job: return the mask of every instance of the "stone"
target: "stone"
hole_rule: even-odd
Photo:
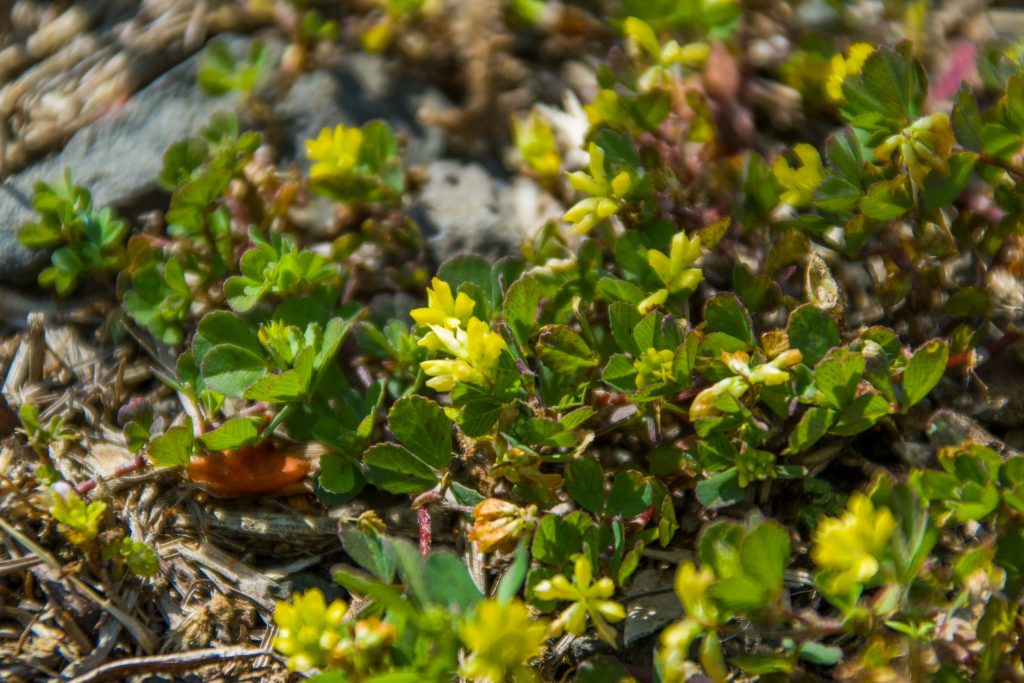
[[[638,596],[626,603],[627,614],[624,629],[623,640],[626,647],[659,632],[667,625],[683,616],[681,604],[673,589],[674,574],[669,570],[652,568],[639,571],[626,594]]]
[[[231,95],[213,97],[204,93],[195,82],[200,55],[195,55],[163,74],[133,96],[124,106],[78,131],[59,152],[14,175],[5,182],[0,193],[0,282],[29,286],[48,258],[43,252],[31,252],[16,241],[19,225],[34,217],[30,200],[36,180],[61,181],[65,168],[70,168],[74,182],[91,190],[96,206],[132,207],[159,190],[155,180],[161,169],[164,151],[175,141],[197,134],[217,111],[241,111],[241,102]],[[446,100],[440,92],[424,84],[395,79],[381,56],[345,54],[318,70],[300,77],[286,96],[268,96],[282,129],[281,161],[306,164],[303,143],[328,125],[360,125],[374,118],[388,121],[405,138],[408,163],[427,163],[441,153],[444,139],[440,131],[423,129],[416,120],[416,113],[425,102],[442,103]],[[222,37],[236,54],[244,54],[253,39],[239,36]],[[272,55],[280,55],[285,46],[279,41],[266,41]]]
[[[483,165],[445,159],[431,162],[426,168],[427,179],[411,212],[422,228],[431,256],[439,263],[459,253],[471,253],[493,258],[518,254],[522,243],[548,220],[558,220],[563,210],[557,201],[529,179],[519,177],[510,184],[492,174]]]

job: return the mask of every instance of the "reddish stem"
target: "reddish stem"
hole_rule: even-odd
[[[421,556],[425,557],[429,554],[432,544],[432,532],[430,515],[426,507],[420,507],[416,509],[419,533],[419,548]]]
[[[148,462],[144,455],[139,455],[119,465],[112,473],[111,478],[116,478],[130,474],[144,467]],[[76,493],[81,496],[85,495],[95,489],[98,481],[94,478],[89,478],[78,484],[75,488]]]

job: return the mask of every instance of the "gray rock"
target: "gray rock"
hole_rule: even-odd
[[[626,594],[639,596],[627,603],[627,615],[624,628],[623,641],[627,647],[640,640],[661,631],[664,627],[683,616],[683,612],[678,598],[673,591],[674,572],[652,568],[639,571]]]
[[[305,75],[294,84],[286,97],[275,108],[275,112],[284,124],[286,136],[281,152],[286,159],[295,159],[308,166],[304,153],[304,142],[325,127],[362,125],[373,119],[384,119],[407,141],[402,156],[408,164],[425,164],[439,157],[445,144],[441,129],[421,127],[416,115],[422,106],[447,107],[447,100],[439,91],[421,83],[395,79],[385,59],[378,55],[354,53],[345,55],[318,71]]]
[[[197,54],[159,77],[117,111],[78,131],[61,151],[6,180],[0,193],[0,283],[30,285],[48,257],[25,249],[16,239],[17,227],[34,216],[30,201],[36,180],[58,181],[69,168],[76,183],[90,189],[98,206],[130,207],[157,190],[156,177],[162,167],[163,152],[174,142],[197,133],[217,111],[241,109],[236,97],[209,97],[195,84],[199,58]],[[439,131],[426,131],[416,122],[416,112],[424,102],[444,103],[444,95],[422,84],[395,80],[381,57],[366,55],[345,55],[318,71],[301,77],[286,96],[278,98],[274,108],[283,129],[282,160],[305,162],[303,141],[316,135],[321,128],[339,124],[360,125],[374,118],[384,119],[407,138],[407,158],[414,163],[425,163],[439,155],[444,141]],[[251,38],[232,36],[226,38],[234,51],[241,56],[248,48]],[[273,55],[283,52],[282,43],[267,41]]]
[[[440,262],[459,253],[468,252],[494,258],[518,254],[522,243],[548,220],[557,219],[562,211],[557,201],[528,179],[518,178],[511,185],[489,173],[483,166],[450,160],[438,160],[426,166],[427,179],[412,213],[423,229],[429,250],[436,261]]]

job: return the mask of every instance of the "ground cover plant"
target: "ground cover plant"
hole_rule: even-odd
[[[266,640],[290,672],[319,681],[578,680],[731,681],[1023,681],[1024,461],[1006,429],[999,439],[950,409],[989,393],[983,373],[1013,374],[1024,315],[1024,43],[980,45],[966,67],[935,54],[924,33],[930,3],[893,3],[883,24],[857,19],[858,3],[823,4],[846,32],[816,31],[780,5],[722,0],[557,4],[530,0],[492,4],[504,29],[542,39],[585,39],[596,65],[591,98],[512,111],[492,144],[513,149],[511,165],[563,205],[516,253],[493,259],[465,253],[431,264],[411,200],[423,179],[404,158],[403,141],[385,121],[327,127],[305,143],[306,171],[277,165],[260,83],[289,68],[314,68],[318,49],[342,41],[430,65],[408,36],[441,35],[454,10],[432,2],[377,2],[341,20],[296,2],[286,63],[276,66],[261,46],[239,55],[217,41],[207,46],[198,80],[210,92],[242,100],[245,116],[218,114],[201,133],[168,148],[158,181],[167,194],[159,222],[142,229],[95,202],[71,175],[36,186],[36,218],[18,233],[24,245],[51,251],[37,282],[62,297],[98,285],[120,303],[109,315],[110,335],[133,340],[154,358],[165,402],[148,393],[118,407],[119,437],[134,456],[120,474],[150,468],[178,490],[229,500],[260,498],[322,511],[371,500],[361,514],[339,518],[333,559],[316,567],[324,581],[276,602]],[[79,437],[60,413],[20,405],[19,455],[33,466],[21,493],[46,519],[12,515],[3,531],[19,540],[46,526],[62,534],[61,561],[142,592],[159,582],[161,557],[94,481],[69,481],[53,461]],[[313,237],[295,217],[316,196],[334,207],[331,240]],[[661,594],[657,629],[627,640],[637,598]],[[414,523],[402,529],[379,512],[391,504],[409,511]],[[467,131],[478,113],[469,105],[458,113]],[[660,578],[656,586],[637,587],[644,571]]]

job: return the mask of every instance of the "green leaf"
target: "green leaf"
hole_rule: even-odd
[[[533,558],[542,563],[556,566],[567,562],[572,555],[579,551],[583,538],[579,529],[568,521],[555,515],[546,515],[539,521],[532,545]]]
[[[756,579],[770,596],[776,596],[782,589],[784,571],[788,561],[790,552],[790,544],[788,532],[777,523],[764,521],[759,523],[743,537],[740,547],[740,561],[746,574]]]
[[[645,511],[653,502],[653,493],[651,484],[641,473],[634,471],[620,471],[615,476],[607,496],[607,514],[624,518],[631,518]]]
[[[218,345],[229,345],[238,347],[249,352],[254,355],[262,356],[262,349],[256,331],[238,316],[228,311],[216,311],[207,314],[199,322],[193,344],[193,351],[197,360],[201,362],[208,351]]]
[[[185,425],[170,428],[163,434],[153,439],[148,448],[148,456],[151,463],[158,467],[184,467],[189,464],[191,455],[195,452],[195,442],[191,421],[187,420]]]
[[[636,391],[636,384],[635,379],[638,374],[631,360],[624,355],[618,353],[612,355],[602,373],[602,380],[619,391],[626,393],[632,393]]]
[[[730,662],[746,673],[757,675],[764,675],[780,673],[785,674],[791,673],[794,668],[794,664],[789,655],[785,654],[754,654],[730,657]]]
[[[948,344],[944,341],[936,339],[926,343],[917,350],[908,362],[903,375],[903,399],[901,403],[903,408],[907,409],[921,401],[938,383],[945,371],[949,355]]]
[[[357,464],[350,458],[339,453],[324,453],[320,459],[320,471],[318,479],[319,486],[330,494],[346,496],[353,496],[359,493],[365,485],[365,481]]]
[[[299,400],[305,396],[309,389],[309,376],[294,370],[289,370],[279,374],[269,374],[262,377],[246,389],[244,394],[245,398],[254,401],[263,401],[269,403],[280,403]],[[304,351],[313,351],[310,347]]]
[[[597,296],[604,301],[615,302],[624,302],[634,306],[640,303],[645,297],[643,290],[627,281],[611,277],[603,277],[597,281],[595,289]]]
[[[869,218],[882,221],[892,220],[903,216],[913,208],[913,197],[911,192],[909,175],[904,173],[889,181],[880,181],[873,184],[869,187],[867,192],[860,201],[860,211]]]
[[[634,304],[619,301],[611,304],[608,309],[609,313],[609,324],[613,338],[621,350],[638,358],[640,351],[633,337],[633,332],[641,317]]]
[[[845,349],[838,348],[830,351],[814,369],[815,386],[822,392],[829,406],[840,411],[853,401],[856,394],[857,388],[865,369],[865,360],[862,355]]]
[[[957,140],[965,149],[978,153],[984,152],[984,145],[982,135],[983,123],[976,98],[965,83],[955,94],[951,117],[952,126]]]
[[[695,493],[699,502],[707,509],[716,509],[728,506],[742,501],[745,496],[745,491],[739,484],[739,478],[737,469],[733,467],[699,482],[696,486]]]
[[[799,654],[800,658],[813,664],[821,666],[833,666],[839,663],[843,657],[843,652],[840,647],[833,645],[826,645],[813,641],[806,641],[800,644]]]
[[[325,327],[321,344],[313,362],[313,371],[319,379],[323,370],[335,356],[351,327],[351,319],[336,317],[330,320]]]
[[[712,297],[706,302],[704,310],[704,318],[710,331],[725,333],[752,346],[756,344],[752,321],[749,314],[738,297],[730,293],[721,293]]]
[[[708,594],[728,610],[736,612],[755,612],[766,607],[768,597],[766,589],[755,578],[740,574],[718,581],[708,589]]]
[[[517,548],[512,562],[508,567],[499,582],[494,597],[501,603],[506,603],[510,601],[518,594],[524,583],[530,564],[529,544],[524,539]]]
[[[214,430],[204,434],[199,437],[206,448],[216,451],[234,450],[257,440],[259,436],[261,420],[258,418],[240,417],[228,420]]]
[[[392,583],[395,571],[394,564],[385,551],[385,545],[384,538],[376,532],[363,529],[357,524],[347,524],[340,527],[339,536],[344,550],[358,565],[369,572],[377,579],[385,583]]]
[[[859,76],[844,78],[842,90],[844,102],[841,112],[853,126],[876,136],[895,134],[917,119],[921,112],[927,90],[927,83],[923,68],[913,57],[909,40],[894,49],[882,47],[873,52],[866,61]]]
[[[382,443],[371,447],[364,454],[364,461],[367,466],[366,479],[379,488],[396,494],[407,493],[421,493],[434,488],[438,481],[437,475],[433,469],[403,447],[388,443]]]
[[[791,347],[798,349],[802,352],[804,365],[812,366],[816,365],[830,349],[839,345],[840,341],[839,329],[835,320],[826,312],[810,304],[804,304],[795,309],[790,315],[787,325],[787,333]]]
[[[484,597],[473,581],[465,564],[458,556],[449,551],[438,551],[430,554],[426,559],[423,570],[423,577],[431,600],[449,609],[456,608],[458,612],[466,613]]]
[[[203,378],[207,386],[228,396],[240,396],[267,372],[266,363],[264,359],[239,346],[220,344],[209,350],[202,359],[201,370]]]
[[[426,583],[423,568],[423,562],[417,547],[402,538],[392,538],[388,540],[386,551],[397,569],[402,582],[413,598],[420,606],[424,607],[431,604],[430,593]]]
[[[437,272],[437,277],[448,283],[453,291],[457,291],[463,283],[470,283],[479,288],[484,299],[477,304],[482,304],[485,308],[485,317],[490,317],[490,305],[493,297],[492,286],[492,267],[486,260],[479,256],[471,255],[459,255],[449,259],[440,266]]]
[[[600,514],[604,507],[604,472],[599,462],[594,458],[584,456],[575,460],[567,467],[565,485],[566,489],[577,503],[594,514]]]
[[[399,400],[392,406],[388,419],[389,428],[399,441],[423,462],[437,470],[446,470],[451,459],[452,445],[452,426],[443,409],[436,403],[421,396],[413,395]]]
[[[538,306],[541,296],[541,289],[535,278],[531,276],[525,276],[512,283],[506,294],[502,309],[502,315],[512,334],[522,350],[529,352],[529,341],[536,323]]]
[[[467,436],[476,437],[487,435],[493,429],[510,398],[504,393],[500,394],[472,384],[460,383],[455,386],[450,393],[453,404],[461,409],[457,421],[458,426]]]
[[[931,173],[926,177],[921,193],[921,207],[926,210],[937,210],[955,201],[960,195],[970,179],[978,157],[970,152],[962,152],[949,157],[949,174]]]
[[[586,342],[567,325],[548,325],[541,330],[536,347],[537,354],[545,364],[553,371],[561,375],[569,375],[577,371],[594,367],[599,361]]]
[[[860,433],[874,426],[884,417],[892,412],[889,402],[879,394],[869,393],[861,396],[856,399],[844,410],[829,431],[840,436],[852,436]]]
[[[353,593],[370,598],[396,616],[408,618],[414,615],[414,610],[411,604],[401,593],[401,587],[382,584],[380,582],[367,579],[362,573],[355,573],[341,569],[335,569],[332,573],[332,578],[340,585]],[[394,544],[392,541],[388,545],[389,553]]]
[[[837,414],[830,407],[816,406],[807,410],[790,435],[789,442],[789,453],[799,453],[807,450],[822,437],[827,433],[829,428],[835,420]]]
[[[844,129],[830,136],[827,144],[828,170],[815,195],[815,205],[822,210],[834,213],[843,213],[854,208],[865,193],[861,176],[863,165],[860,145],[851,129]]]

